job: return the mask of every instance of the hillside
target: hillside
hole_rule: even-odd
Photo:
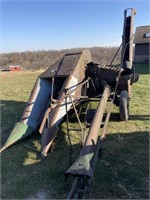
[[[62,50],[56,51],[58,50],[40,51],[30,51],[18,53],[19,52],[1,54],[1,59],[0,66],[19,65],[25,70],[36,70],[45,69],[47,68],[54,63],[59,59],[66,53],[75,51],[82,50],[82,48],[77,48],[75,49],[68,49]],[[105,64],[109,64],[113,58],[118,48],[119,47],[93,47],[88,49],[90,50],[94,61]],[[120,53],[119,53],[114,62],[116,64],[120,63]]]

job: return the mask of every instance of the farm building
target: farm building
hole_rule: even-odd
[[[9,67],[10,71],[21,71],[21,69],[20,65],[10,65]]]
[[[139,26],[141,27],[137,27],[135,33],[134,41],[135,47],[135,54],[134,61],[137,62],[148,62],[150,58],[149,56],[149,52],[150,44],[149,46],[150,40],[150,26]]]

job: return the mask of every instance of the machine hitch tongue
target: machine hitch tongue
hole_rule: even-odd
[[[94,160],[95,153],[97,148],[96,148],[98,143],[99,129],[102,122],[103,116],[108,98],[110,94],[110,90],[108,85],[106,86],[105,87],[103,93],[100,100],[90,128],[89,133],[88,133],[84,144],[79,157],[67,171],[66,171],[65,175],[66,179],[70,174],[74,176],[75,176],[74,182],[73,183],[72,188],[68,197],[69,200],[69,198],[71,199],[77,192],[79,196],[80,195],[83,194],[86,190],[86,185],[83,187],[84,183],[86,184],[87,182],[85,179],[89,181],[93,179],[93,174],[94,170],[93,166],[95,165],[94,162],[95,158]],[[80,189],[81,184],[82,186]]]

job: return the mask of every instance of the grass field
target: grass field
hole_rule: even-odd
[[[130,118],[128,122],[119,121],[118,108],[114,107],[108,127],[107,132],[107,138],[104,147],[103,155],[101,160],[98,160],[93,183],[87,196],[90,199],[149,199],[149,135],[150,125],[149,120],[150,106],[150,85],[149,81],[150,77],[149,72],[149,65],[140,64],[136,64],[136,71],[141,74],[138,82],[132,86],[132,97],[130,103]],[[53,151],[48,154],[48,158],[44,161],[40,159],[39,155],[40,149],[40,136],[35,134],[5,151],[1,155],[1,199],[65,199],[71,187],[72,180],[70,177],[65,183],[64,178],[64,173],[69,167],[69,148],[66,130],[66,124],[65,121],[61,124],[59,132],[53,146]],[[0,74],[1,96],[1,144],[3,145],[15,124],[20,118],[33,86],[36,78],[39,74],[39,72],[20,72],[16,73],[6,72]],[[73,147],[73,158],[76,158],[80,150],[79,139],[79,135],[72,135]],[[71,125],[76,126],[77,122],[73,120]]]

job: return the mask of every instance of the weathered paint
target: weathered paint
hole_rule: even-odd
[[[52,87],[51,81],[50,79],[38,78],[37,79],[37,80],[32,91],[29,99],[27,104],[26,105],[25,109],[21,118],[21,122],[30,126],[35,130],[40,124],[42,120],[47,107],[50,103],[50,99]]]
[[[58,125],[60,120],[66,115],[66,106],[65,99],[64,99],[61,104],[59,108],[58,109],[57,117],[54,119],[53,123],[56,125]],[[78,79],[71,75],[70,78],[70,80],[67,86],[67,88],[68,88],[71,95],[75,95],[76,90],[75,92],[75,90],[77,86],[78,82]],[[67,110],[69,111],[71,106],[72,106],[71,100],[68,96],[67,99]],[[74,101],[74,98],[73,99]]]
[[[28,124],[22,124],[24,123],[17,122],[10,135],[5,144],[0,151],[1,152],[12,145],[13,144],[22,139],[26,137],[32,133],[33,132],[33,128],[27,125]]]
[[[77,84],[83,81],[85,77],[85,65],[89,62],[91,62],[91,56],[89,50],[83,50],[82,52],[78,52],[70,54],[66,54],[63,58],[58,61],[52,66],[38,77],[32,91],[20,121],[20,123],[15,126],[12,132],[5,145],[5,149],[9,144],[9,146],[31,133],[38,129],[42,122],[47,110],[51,105],[51,99],[53,96],[51,95],[52,91],[52,78],[57,80],[56,88],[54,86],[54,93],[57,102],[57,100],[61,99],[61,103],[51,116],[49,125],[46,128],[46,134],[51,134],[51,131],[56,132],[57,128],[65,114],[66,114],[65,101],[66,96],[64,90],[69,88],[71,95],[81,95],[81,87],[76,88]],[[72,105],[71,100],[67,96],[68,111]],[[31,127],[32,131],[21,129],[24,127]],[[51,143],[51,141],[47,141],[47,143]],[[62,81],[58,81],[59,78]],[[48,135],[46,138],[50,138]],[[55,94],[58,93],[58,95]],[[44,129],[44,124],[43,127]],[[55,134],[54,135],[55,138]]]

